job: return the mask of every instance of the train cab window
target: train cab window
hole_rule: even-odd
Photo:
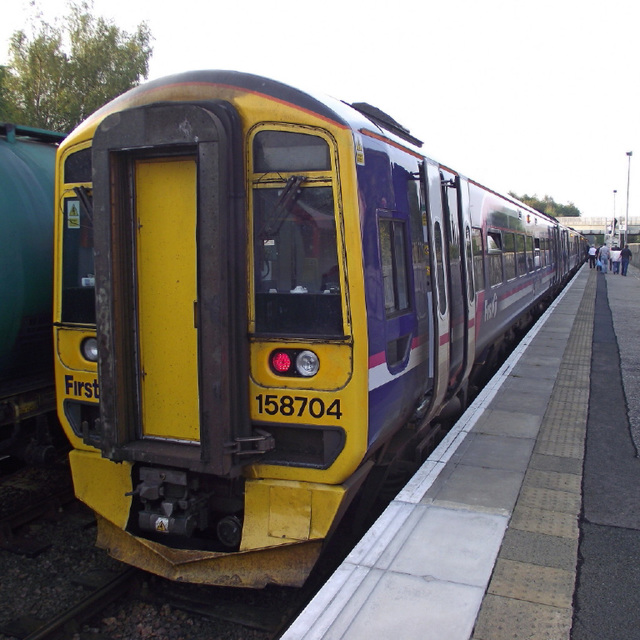
[[[337,244],[336,209],[330,158],[330,146],[324,138],[298,132],[262,130],[255,135],[253,141],[253,233],[254,255],[255,327],[257,333],[297,335],[343,336],[342,303]]]
[[[64,164],[64,183],[87,183],[92,182],[92,163],[91,146],[71,154],[66,158]]]
[[[278,171],[289,172],[330,170],[330,162],[329,147],[326,141],[316,136],[294,132],[265,130],[256,134],[253,145],[254,157],[254,172],[274,172]]]
[[[496,231],[489,231],[487,234],[487,249],[489,265],[489,278],[491,286],[495,286],[503,282],[502,257],[502,238],[500,232]]]
[[[480,228],[472,228],[472,243],[473,263],[475,286],[477,291],[485,290],[484,258],[482,231]]]
[[[507,281],[516,277],[516,242],[513,233],[504,233],[502,237],[503,241],[503,251],[505,275]]]
[[[385,309],[387,317],[398,314],[408,309],[410,305],[409,298],[409,287],[408,278],[405,223],[400,220],[380,219],[379,224],[381,263],[385,304]]]
[[[63,216],[62,301],[61,321],[66,322],[84,324],[95,324],[95,314],[93,238],[93,221],[90,213],[77,197],[68,197],[63,200]]]

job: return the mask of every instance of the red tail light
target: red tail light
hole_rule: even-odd
[[[287,372],[290,370],[292,363],[291,357],[285,352],[281,351],[273,351],[270,358],[271,362],[271,367],[273,368],[274,372],[282,374]]]

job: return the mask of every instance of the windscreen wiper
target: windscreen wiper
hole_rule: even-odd
[[[306,176],[294,175],[288,179],[286,184],[275,205],[268,222],[263,225],[258,237],[265,239],[274,237],[278,232],[293,204],[298,196],[298,190],[301,184],[306,180]]]
[[[89,220],[93,222],[93,209],[91,197],[89,195],[88,191],[85,187],[81,186],[82,187],[74,187],[73,190],[75,194],[78,198],[80,202],[81,208],[83,209]]]

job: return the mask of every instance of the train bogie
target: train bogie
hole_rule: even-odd
[[[58,408],[76,450],[70,455],[77,493],[99,515],[99,543],[121,559],[176,580],[248,586],[303,583],[328,537],[375,467],[421,443],[428,425],[453,406],[463,406],[472,369],[561,277],[555,252],[546,262],[538,257],[547,248],[514,212],[532,218],[554,252],[563,231],[546,217],[485,189],[422,155],[419,142],[388,117],[366,105],[351,107],[254,76],[230,72],[200,72],[159,80],[131,91],[103,108],[72,134],[59,154],[55,300]],[[522,236],[523,251],[490,245],[512,230]],[[517,285],[505,275],[513,256]],[[409,422],[414,436],[400,435]]]

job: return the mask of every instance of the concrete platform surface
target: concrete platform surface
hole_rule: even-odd
[[[640,272],[630,266],[628,278],[596,272],[585,266],[542,317],[460,420],[283,636],[282,640],[319,640],[396,638],[400,640],[497,640],[523,638],[544,640],[617,637],[613,635],[588,635],[602,612],[597,606],[590,622],[587,617],[588,606],[580,605],[576,579],[585,560],[578,558],[579,545],[587,524],[583,522],[583,472],[590,407],[596,297],[612,311],[614,320],[608,322],[625,343],[635,342],[613,366],[621,372],[631,405],[622,407],[640,440],[637,403],[640,373],[640,344],[637,327],[623,319],[636,313],[640,296]],[[640,537],[640,511],[637,507],[637,484],[631,488],[630,510],[637,518],[637,533]],[[636,474],[638,457],[627,464]],[[640,595],[635,594],[634,607],[640,612]],[[603,581],[604,568],[592,578]],[[640,542],[633,534],[628,544]]]

